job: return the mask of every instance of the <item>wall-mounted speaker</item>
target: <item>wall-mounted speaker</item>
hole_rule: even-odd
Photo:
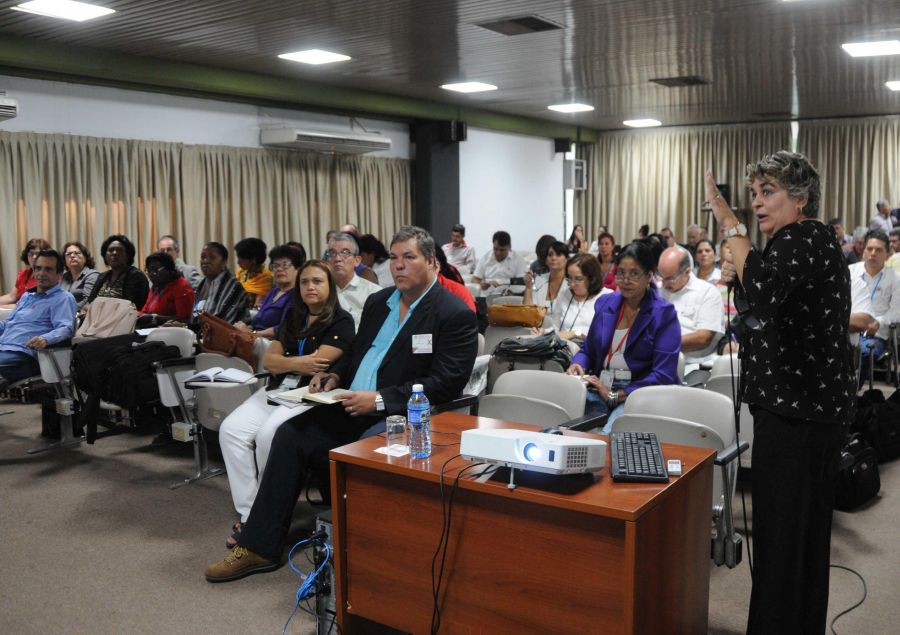
[[[570,151],[573,141],[571,138],[554,138],[554,149],[556,153],[565,153]]]
[[[442,121],[438,122],[438,138],[441,143],[456,143],[465,141],[467,137],[467,125],[465,121],[457,120],[452,120],[448,121]]]

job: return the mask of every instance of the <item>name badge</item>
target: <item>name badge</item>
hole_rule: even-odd
[[[432,354],[432,344],[433,334],[414,334],[412,337],[412,350],[413,354]]]

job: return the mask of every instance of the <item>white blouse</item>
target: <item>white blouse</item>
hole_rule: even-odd
[[[532,296],[532,304],[540,306],[546,306],[549,314],[553,311],[555,306],[559,304],[559,300],[563,297],[563,292],[568,290],[568,284],[564,277],[555,300],[547,300],[550,280],[548,272],[535,277],[533,285]]]
[[[612,293],[612,290],[604,288],[599,294],[588,298],[580,302],[575,299],[569,288],[565,287],[559,293],[552,309],[549,313],[552,329],[560,332],[565,331],[573,331],[578,338],[584,338],[587,334],[594,316],[594,306],[598,297],[607,293]]]

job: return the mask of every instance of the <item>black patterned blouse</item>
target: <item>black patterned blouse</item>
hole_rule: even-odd
[[[762,253],[752,249],[744,264],[743,287],[736,291],[738,298],[743,297],[749,305],[744,312],[744,335],[741,343],[743,401],[781,416],[827,423],[847,423],[852,411],[856,390],[848,332],[851,303],[849,269],[832,230],[814,219],[788,224],[776,232]],[[744,303],[736,300],[735,305],[744,308]]]

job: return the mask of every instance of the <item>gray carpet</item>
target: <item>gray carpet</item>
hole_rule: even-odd
[[[0,417],[0,489],[2,496],[0,555],[0,633],[278,633],[292,609],[297,580],[289,568],[227,584],[211,585],[202,578],[206,564],[225,556],[224,539],[235,516],[224,476],[171,491],[167,485],[188,475],[191,469],[190,445],[176,443],[161,449],[149,450],[151,436],[131,432],[98,440],[97,445],[28,457],[24,450],[39,444],[40,413],[35,405],[1,404],[0,411],[13,410],[13,414]],[[900,521],[900,465],[900,461],[881,466],[882,494],[862,511],[836,514],[832,562],[853,567],[865,576],[870,592],[865,604],[836,622],[837,633],[897,633],[900,616],[897,590],[900,585],[900,553],[893,544]],[[745,552],[744,562],[736,570],[712,567],[710,598],[710,633],[727,634],[744,632],[751,581]],[[853,605],[863,594],[859,581],[849,572],[833,571],[829,616]],[[291,624],[291,633],[314,633],[314,620],[300,612]],[[295,527],[311,526],[314,509],[301,504],[295,517]]]

